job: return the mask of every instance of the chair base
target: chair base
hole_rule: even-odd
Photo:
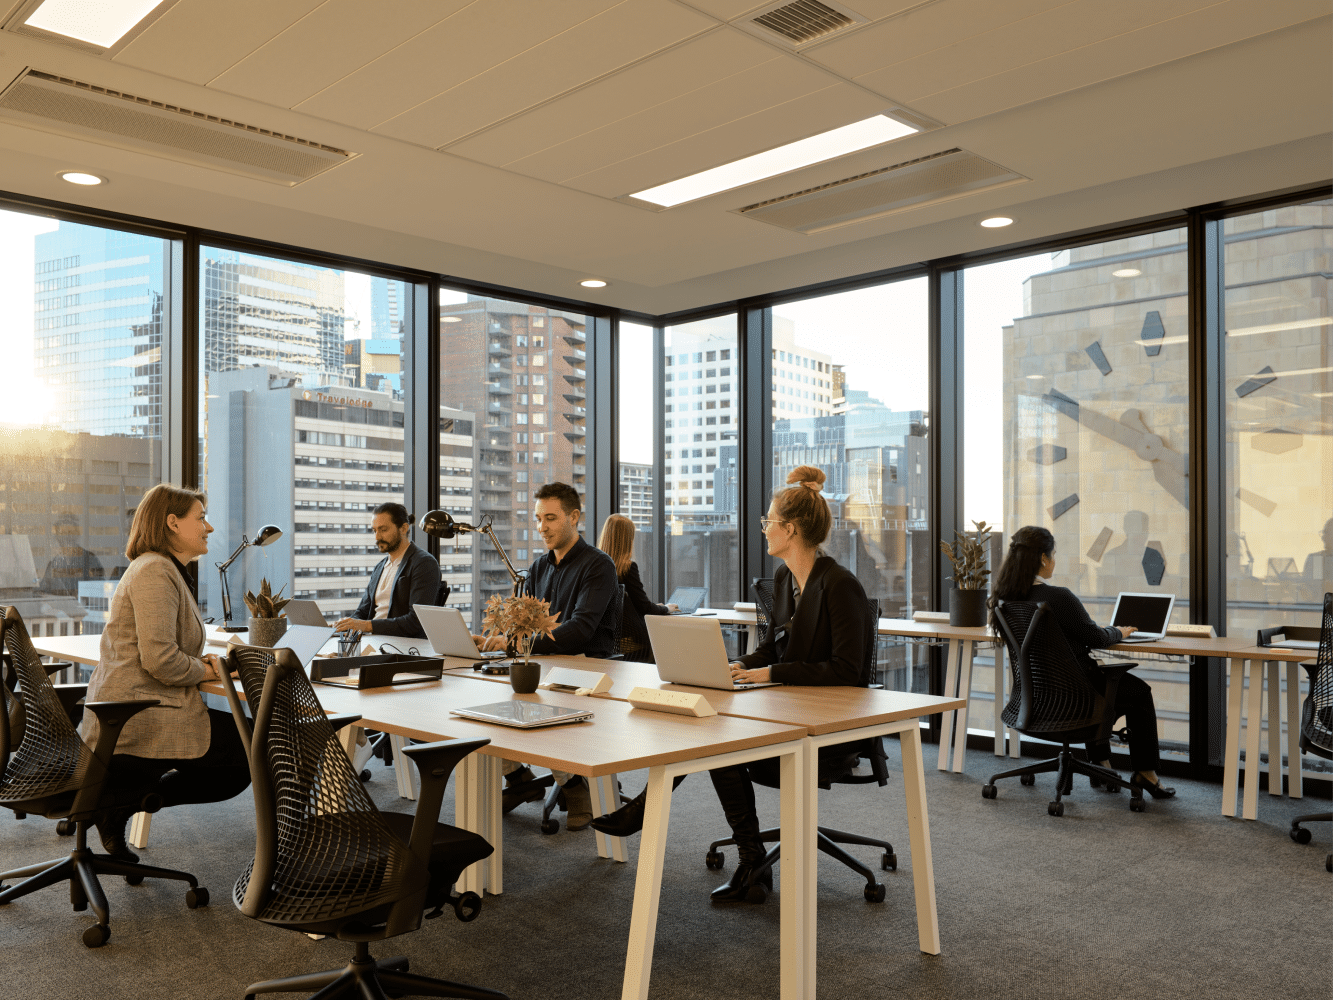
[[[1312,839],[1312,835],[1309,830],[1302,828],[1302,823],[1321,822],[1333,822],[1333,812],[1325,812],[1296,817],[1291,823],[1290,835],[1292,840],[1301,844],[1308,844]]]
[[[996,781],[1017,776],[1023,779],[1031,777],[1033,781],[1024,780],[1023,784],[1033,784],[1037,774],[1057,772],[1056,792],[1054,800],[1048,804],[1048,813],[1053,816],[1063,816],[1063,797],[1072,793],[1073,775],[1080,774],[1114,789],[1130,784],[1116,772],[1074,757],[1069,744],[1065,744],[1057,757],[992,775],[982,790],[983,798],[993,799],[997,796]],[[1130,811],[1143,812],[1145,808],[1142,788],[1130,785],[1131,794]]]
[[[120,875],[131,885],[137,885],[147,878],[160,878],[187,882],[191,886],[186,895],[186,905],[192,909],[208,904],[208,890],[200,887],[196,878],[189,873],[132,862],[94,853],[86,846],[87,822],[79,822],[76,827],[76,846],[69,856],[48,862],[0,873],[0,906],[50,886],[68,881],[71,905],[75,911],[85,911],[91,906],[98,922],[84,932],[83,941],[89,947],[100,947],[110,937],[110,916],[108,900],[98,880],[98,875]],[[13,886],[4,886],[5,879],[24,879]]]
[[[868,901],[881,902],[885,899],[885,887],[877,881],[875,873],[867,866],[841,848],[839,844],[851,844],[881,848],[881,869],[885,871],[897,871],[897,858],[892,844],[887,841],[823,827],[817,827],[817,849],[866,879],[864,894]],[[761,830],[760,837],[764,843],[774,843],[761,863],[755,866],[755,874],[770,869],[780,858],[780,830],[776,828]],[[721,869],[722,857],[718,848],[735,844],[733,837],[711,843],[705,860],[708,867]]]
[[[368,1000],[387,1000],[388,995],[461,998],[465,1000],[508,1000],[507,995],[498,991],[410,974],[408,958],[399,956],[377,961],[371,958],[366,942],[356,942],[356,955],[346,968],[264,981],[247,987],[246,1000],[253,1000],[258,994],[314,991],[310,1000],[334,1000],[338,998],[364,998]]]

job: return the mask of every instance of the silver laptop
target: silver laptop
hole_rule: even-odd
[[[460,611],[455,608],[416,604],[413,608],[426,633],[435,654],[473,659],[484,658],[503,658],[506,654],[502,651],[483,653],[478,651]]]
[[[587,710],[571,709],[539,702],[532,702],[515,699],[515,700],[451,710],[451,714],[479,721],[525,729],[581,721],[593,718],[593,713]]]
[[[327,625],[313,626],[296,624],[289,626],[281,638],[275,643],[274,648],[291,648],[304,667],[308,668],[315,656],[328,640],[334,636],[335,630]]]
[[[663,616],[647,616],[645,620],[661,680],[677,684],[726,690],[744,690],[772,686],[780,686],[778,682],[739,684],[732,680],[719,621],[714,618]]]
[[[1150,593],[1136,593],[1122,592],[1118,596],[1111,622],[1114,627],[1135,626],[1137,630],[1122,642],[1146,642],[1159,640],[1165,637],[1175,599],[1174,595]]]
[[[306,626],[322,627],[328,624],[317,603],[311,600],[304,600],[294,599],[288,601],[283,611],[290,624]]]
[[[701,587],[676,587],[665,603],[677,605],[679,610],[672,614],[691,615],[702,606],[707,597],[708,589]]]

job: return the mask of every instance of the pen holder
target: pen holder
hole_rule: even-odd
[[[351,657],[357,654],[361,640],[361,636],[359,632],[351,632],[344,634],[339,634],[337,642],[339,657]]]

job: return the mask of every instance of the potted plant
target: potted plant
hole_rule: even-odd
[[[986,546],[992,530],[984,521],[974,521],[975,532],[972,537],[956,531],[953,544],[941,540],[940,548],[952,563],[954,587],[950,592],[950,626],[975,627],[985,626],[986,620],[987,578],[991,572],[986,567]]]
[[[510,683],[515,693],[531,693],[536,690],[540,675],[540,664],[530,661],[531,647],[539,635],[552,635],[559,614],[549,615],[549,602],[530,596],[506,597],[495,595],[487,602],[483,620],[483,634],[489,636],[504,635],[513,660],[510,669]]]
[[[273,595],[268,581],[265,577],[261,582],[260,592],[257,596],[247,591],[243,597],[250,612],[248,623],[248,638],[251,645],[271,647],[284,635],[288,622],[281,612],[290,599],[281,599],[281,590],[278,595]]]

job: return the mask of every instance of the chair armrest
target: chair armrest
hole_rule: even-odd
[[[417,766],[421,781],[421,785],[409,843],[411,851],[424,861],[429,859],[444,793],[450,776],[459,762],[476,750],[489,744],[489,739],[451,740],[402,747],[401,753],[411,759]]]
[[[1137,668],[1140,664],[1136,661],[1116,661],[1111,663],[1104,662],[1098,663],[1098,668],[1106,677],[1108,681],[1113,679],[1118,682],[1121,677],[1130,669]]]
[[[327,719],[335,732],[345,727],[358,721],[363,717],[359,714],[336,714],[327,716]]]
[[[41,664],[48,677],[60,671],[67,669],[77,667],[73,661],[56,660],[49,663]]]
[[[100,766],[102,772],[95,775],[90,767],[90,779],[78,793],[73,804],[72,812],[83,812],[92,808],[100,798],[109,772],[111,759],[124,725],[135,715],[142,711],[160,704],[160,700],[84,702],[85,711],[91,711],[97,717],[99,725],[97,740],[92,749],[95,767]]]
[[[87,694],[88,684],[58,684],[52,686],[62,706],[70,720],[76,724],[82,715],[82,707],[79,703]]]

